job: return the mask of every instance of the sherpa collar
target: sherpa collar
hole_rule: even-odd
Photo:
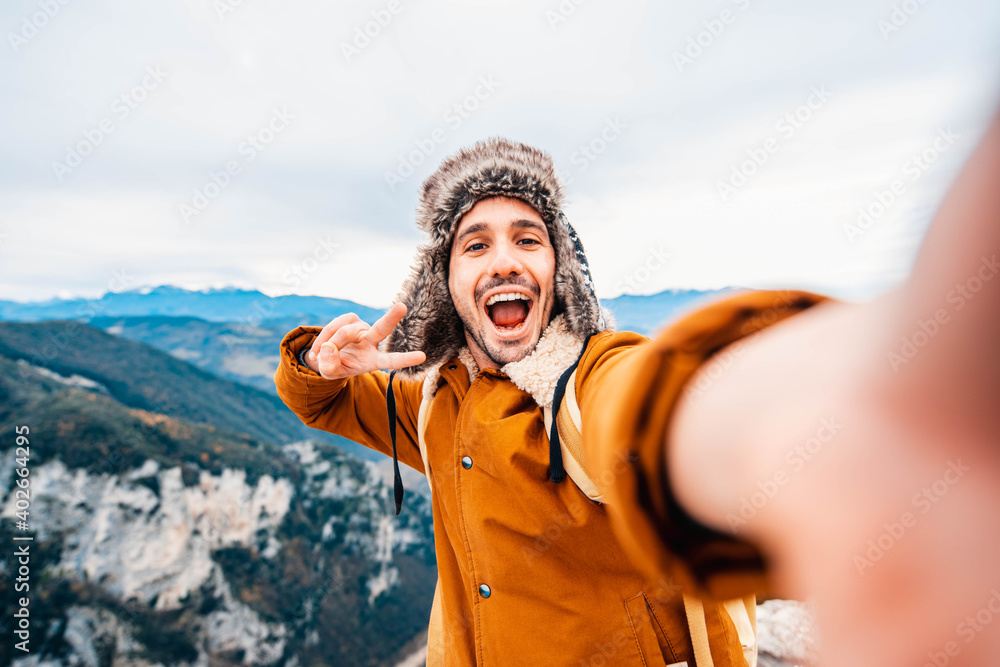
[[[518,387],[532,396],[539,406],[553,409],[553,425],[549,433],[550,479],[554,482],[562,482],[566,477],[558,431],[555,427],[555,417],[573,370],[579,361],[591,335],[581,338],[570,329],[563,315],[558,315],[549,323],[532,352],[523,359],[503,365],[500,370]],[[393,379],[397,371],[391,371],[386,394],[390,433],[392,444],[394,472],[394,493],[395,511],[398,516],[401,510],[404,492],[398,461],[396,442],[397,421],[393,388]],[[442,365],[431,368],[425,375],[422,387],[422,401],[428,401],[434,397],[440,384],[440,369]],[[459,350],[457,356],[466,368],[471,383],[480,371],[467,346]]]
[[[521,360],[506,364],[499,369],[519,388],[532,396],[539,407],[550,409],[558,380],[562,373],[577,360],[582,352],[584,339],[570,330],[563,315],[554,318],[544,331],[532,352]],[[440,365],[427,372],[423,384],[423,401],[434,397],[439,385]],[[470,382],[477,376],[479,369],[468,347],[462,347],[457,356],[468,371]]]

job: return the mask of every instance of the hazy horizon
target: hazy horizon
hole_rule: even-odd
[[[108,295],[115,295],[129,293],[149,294],[154,290],[165,287],[181,290],[193,293],[208,294],[230,291],[258,292],[270,298],[275,298],[291,296],[307,298],[324,298],[348,301],[371,308],[380,309],[387,309],[391,303],[375,304],[367,303],[354,298],[322,294],[306,294],[292,293],[270,294],[262,290],[233,286],[207,287],[199,289],[188,289],[175,285],[162,284],[158,285],[138,285],[121,290],[108,290],[96,296],[89,296],[85,294],[68,294],[64,296],[54,296],[37,299],[22,299],[0,298],[0,302],[24,304],[41,304],[52,302],[81,300],[88,301],[98,300]],[[650,294],[636,295],[624,294],[618,296],[626,296],[649,297],[664,293],[693,291],[708,292],[726,290],[753,289],[740,286],[727,286],[716,289],[706,290],[680,288],[669,288]],[[608,301],[619,297],[601,297],[600,301]]]

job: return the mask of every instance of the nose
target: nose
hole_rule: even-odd
[[[488,271],[491,276],[504,278],[515,275],[520,275],[524,273],[524,266],[518,254],[518,248],[515,244],[507,241],[495,244],[491,255],[491,259]]]

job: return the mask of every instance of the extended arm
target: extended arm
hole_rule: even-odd
[[[694,518],[721,531],[737,531],[764,549],[779,593],[793,597],[815,596],[819,605],[829,664],[915,665],[944,650],[951,664],[989,664],[1000,651],[1000,621],[975,633],[968,646],[958,623],[985,607],[1000,584],[1000,335],[1000,121],[995,121],[940,208],[907,284],[869,304],[823,303],[746,341],[737,355],[721,353],[691,380],[700,389],[680,400],[666,440],[665,465],[673,494]]]

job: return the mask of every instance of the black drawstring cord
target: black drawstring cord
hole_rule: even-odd
[[[389,377],[389,381],[386,394],[390,436],[392,446],[394,474],[394,488],[395,514],[398,516],[401,510],[404,492],[403,486],[400,473],[397,453],[396,436],[397,423],[395,398],[392,383],[397,370],[391,370]]]
[[[575,365],[567,369],[560,377],[557,383],[553,400],[552,415],[549,438],[550,474],[551,481],[558,483],[564,481],[565,475],[556,419],[559,407],[563,399],[567,382],[575,367]]]
[[[558,484],[566,478],[557,425],[557,415],[562,403],[569,378],[576,369],[586,349],[593,334],[590,334],[585,340],[580,354],[574,363],[563,372],[557,382],[553,398],[552,409],[552,418],[549,435],[550,473],[550,480]]]

